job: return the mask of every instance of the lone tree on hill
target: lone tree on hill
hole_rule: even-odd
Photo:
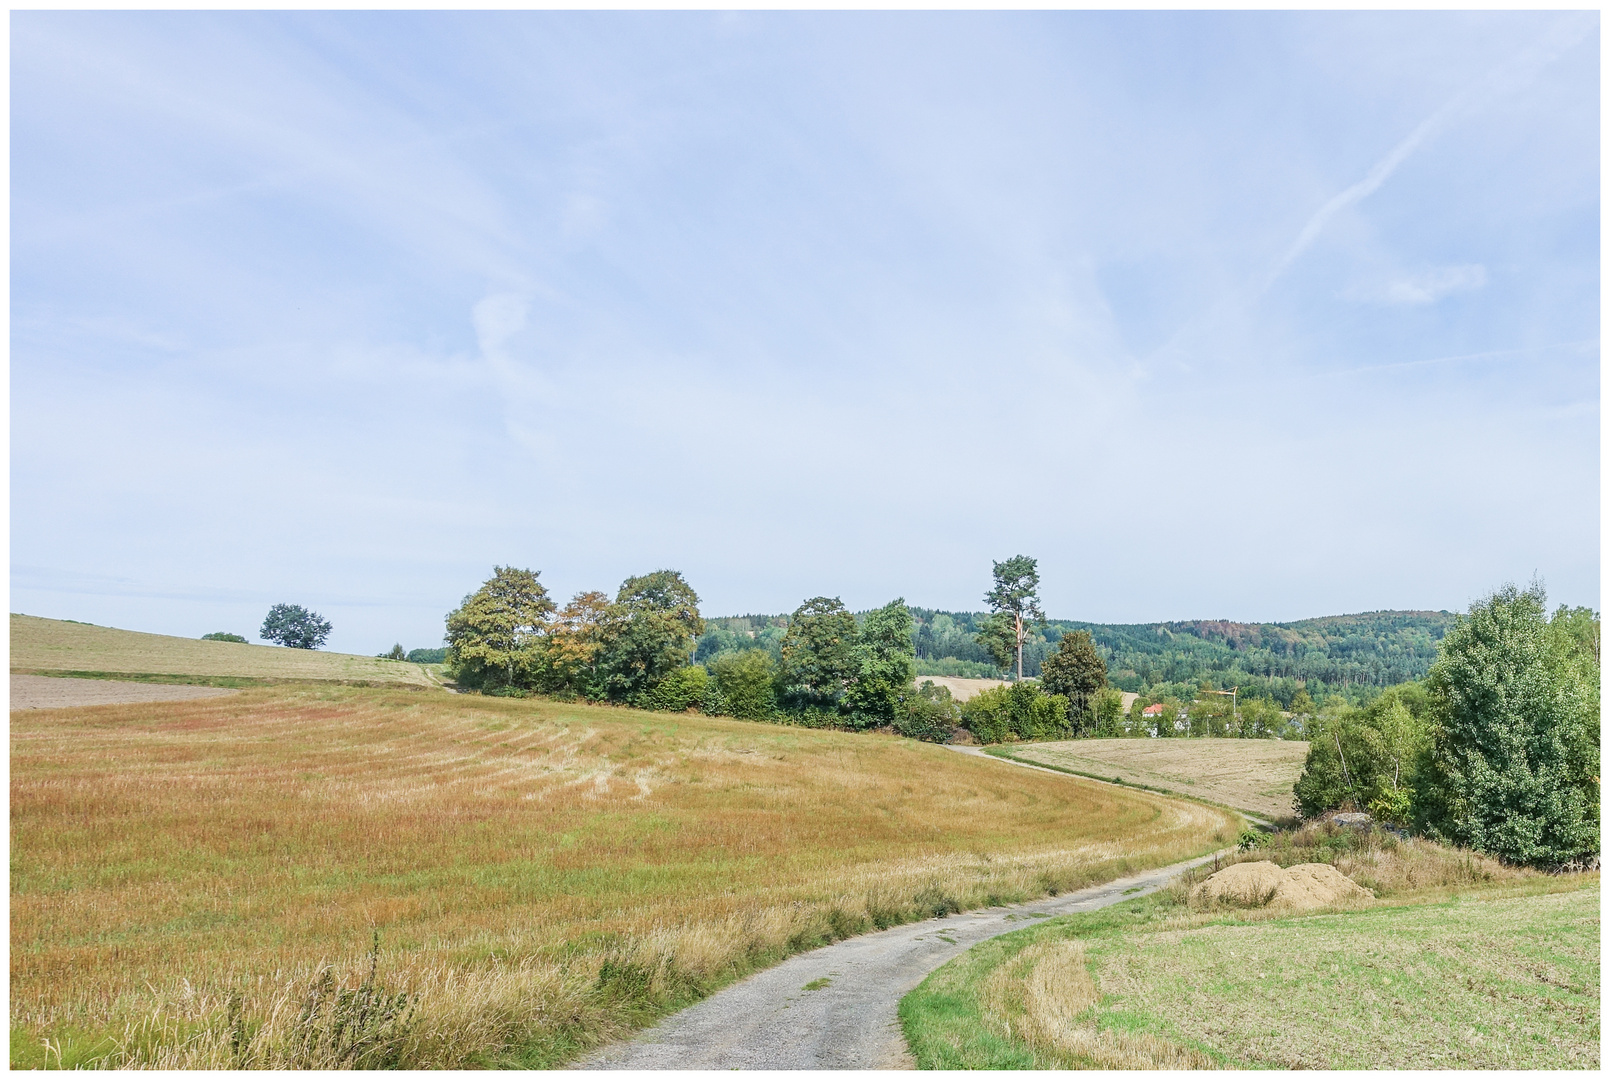
[[[993,625],[979,635],[981,644],[990,649],[991,640],[1000,640],[1009,628],[1015,649],[1018,680],[1023,678],[1023,644],[1033,625],[1044,622],[1044,614],[1039,605],[1038,589],[1039,579],[1036,560],[1019,554],[1003,562],[993,563],[994,587],[986,595],[985,599],[994,615]]]
[[[331,624],[316,613],[297,605],[289,604],[276,604],[269,611],[260,630],[260,638],[290,648],[317,649],[324,643],[332,629]]]

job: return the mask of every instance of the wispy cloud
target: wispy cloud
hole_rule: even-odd
[[[1355,301],[1393,306],[1422,306],[1432,304],[1450,295],[1478,290],[1485,286],[1488,280],[1485,266],[1478,264],[1435,268],[1421,273],[1393,279],[1388,281],[1357,285],[1343,292],[1343,298]]]

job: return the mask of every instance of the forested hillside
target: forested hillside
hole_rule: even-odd
[[[1354,700],[1370,696],[1377,689],[1425,676],[1452,616],[1441,611],[1384,611],[1316,618],[1281,624],[1202,620],[1146,624],[1104,624],[1052,619],[1024,644],[1024,671],[1037,677],[1042,661],[1069,630],[1089,630],[1108,668],[1111,683],[1123,690],[1191,699],[1202,681],[1217,687],[1240,686],[1244,695],[1271,697],[1287,706],[1300,684],[1312,695],[1339,693]],[[1004,673],[975,638],[986,612],[946,612],[912,606],[918,673],[1003,677]],[[787,625],[787,616],[750,615],[710,619],[697,647],[700,661],[724,652],[760,648],[776,654]]]

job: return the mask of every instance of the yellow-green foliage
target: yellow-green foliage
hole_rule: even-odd
[[[10,618],[10,669],[14,672],[77,672],[101,674],[180,676],[201,680],[226,678],[335,681],[426,686],[439,686],[418,664],[320,651],[180,638],[14,614]]]
[[[342,1008],[375,1026],[365,1061],[423,1067],[555,1063],[795,950],[881,925],[1072,888],[1223,845],[1239,826],[1227,812],[972,758],[909,740],[616,708],[307,684],[261,688],[207,701],[13,713],[11,767],[11,1000],[14,1062],[151,1066],[317,1066],[344,1063]]]

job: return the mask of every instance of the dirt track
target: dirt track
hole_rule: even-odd
[[[897,1017],[898,1001],[935,969],[979,942],[1029,925],[1040,918],[1101,908],[1158,889],[1184,870],[1214,858],[1208,856],[1036,902],[948,916],[849,939],[795,957],[732,986],[673,1016],[632,1040],[600,1050],[579,1064],[581,1068],[616,1070],[677,1069],[894,1069],[913,1067]]]
[[[235,694],[235,690],[196,686],[141,683],[94,679],[45,677],[34,675],[10,674],[10,710],[63,708],[100,705],[189,700]]]

